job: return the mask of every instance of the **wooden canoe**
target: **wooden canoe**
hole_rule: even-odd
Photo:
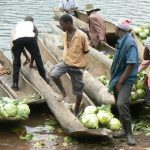
[[[115,34],[115,26],[112,22],[105,20],[103,21],[105,21],[106,33],[106,38],[108,43],[111,47],[115,47],[117,40],[117,38]],[[88,28],[88,24],[86,23],[87,21],[87,15],[84,11],[80,12],[82,11],[76,11],[76,17],[78,18],[73,17],[74,24],[78,27],[83,27]],[[135,33],[134,32],[133,30],[131,33],[131,34],[135,40],[136,43],[138,48],[138,52],[139,60],[142,61],[143,59],[144,46],[142,44],[138,39]],[[54,13],[57,17],[58,19],[62,14],[62,12],[58,12],[58,10],[57,12],[58,8],[54,8],[53,11]]]
[[[8,90],[11,95],[13,95],[14,98],[26,99],[30,99],[26,101],[28,104],[44,102],[44,98],[43,97],[38,90],[31,85],[21,73],[20,72],[19,79],[19,91],[15,91],[11,89],[12,83],[13,83],[12,78],[13,65],[12,64],[10,60],[4,55],[2,51],[0,51],[0,57],[1,63],[4,68],[9,68],[9,69],[11,72],[11,74],[5,74],[0,76],[0,81],[3,86]]]
[[[109,59],[104,55],[93,49],[90,49],[90,53],[87,56],[88,63],[87,64],[87,69],[91,76],[89,76],[86,74],[84,75],[85,85],[85,89],[84,89],[86,93],[93,101],[96,105],[100,105],[101,103],[110,104],[115,104],[115,101],[113,95],[109,93],[108,92],[107,88],[98,81],[98,82],[93,79],[96,78],[101,75],[105,75],[109,80],[110,76],[110,66],[112,62],[113,61]],[[62,54],[62,50],[61,50],[50,40],[52,39],[50,35],[46,33],[45,32],[43,40],[45,45],[53,54],[58,60],[61,60]],[[129,103],[134,104],[141,103],[145,101],[144,99],[140,99],[136,101],[132,101]],[[56,36],[57,41],[56,45],[58,43],[60,44],[60,42],[58,42],[58,38],[59,40],[60,38]]]
[[[111,137],[111,131],[107,129],[99,128],[101,129],[88,129],[83,126],[78,119],[72,113],[66,106],[66,104],[74,104],[75,102],[75,96],[72,95],[71,84],[71,82],[67,75],[62,76],[62,80],[66,88],[68,96],[67,101],[66,99],[65,103],[60,102],[60,97],[58,89],[52,81],[52,86],[48,86],[44,80],[39,76],[38,72],[33,69],[31,70],[26,66],[25,66],[21,68],[24,75],[28,80],[31,84],[32,84],[41,92],[45,99],[49,107],[63,128],[66,133],[72,136],[77,137],[95,136],[98,137]],[[58,62],[55,57],[51,54],[51,52],[47,50],[47,49],[44,45],[40,39],[39,41],[39,45],[41,52],[42,57],[44,65],[46,69],[47,74],[49,74],[49,69]],[[84,94],[83,99],[83,104],[82,106],[83,108],[88,105],[94,105],[90,99]]]
[[[116,42],[116,39],[117,39],[115,33],[115,26],[112,22],[108,21],[105,20],[106,32],[106,38],[108,42],[108,44],[109,44],[114,47]],[[136,35],[134,31],[132,31],[131,34],[135,40],[136,44],[137,44],[139,56],[139,60],[142,61],[143,59],[144,46],[143,45],[139,40]],[[76,15],[78,19],[84,22],[87,22],[87,18],[88,18],[86,13],[82,11],[83,12],[79,11],[76,11]],[[115,40],[111,40],[111,39],[115,39]]]

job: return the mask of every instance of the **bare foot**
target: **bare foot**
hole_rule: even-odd
[[[30,59],[28,60],[26,60],[23,64],[23,66],[28,65],[26,64],[30,63]]]

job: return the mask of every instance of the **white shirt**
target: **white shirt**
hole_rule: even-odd
[[[69,1],[65,0],[60,0],[59,8],[61,9],[70,10],[72,8],[77,8],[78,6],[77,1],[75,0],[67,0]]]
[[[35,37],[35,33],[32,31],[34,31],[34,27],[33,22],[29,21],[22,21],[20,22],[16,25],[14,37],[14,41],[15,40],[19,38],[26,37]]]

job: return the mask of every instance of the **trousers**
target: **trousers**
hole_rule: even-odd
[[[21,54],[23,51],[25,47],[31,55],[35,61],[38,71],[41,77],[45,80],[46,78],[45,70],[43,64],[43,63],[40,52],[37,41],[35,38],[36,37],[22,37],[24,38],[19,38],[13,41],[13,43],[12,52],[14,56],[13,63],[13,83],[14,83],[18,84],[19,80],[19,73],[21,66]]]
[[[131,121],[131,117],[129,105],[130,105],[129,103],[131,94],[132,86],[134,85],[128,84],[124,84],[121,88],[118,94],[115,89],[114,91],[114,95],[117,106],[119,113],[120,121],[122,122],[126,122]]]

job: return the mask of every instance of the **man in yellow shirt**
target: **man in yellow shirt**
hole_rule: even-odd
[[[66,14],[62,16],[61,15],[59,23],[62,29],[65,32],[64,41],[63,61],[52,68],[51,72],[51,76],[53,80],[60,90],[63,97],[63,98],[67,96],[67,95],[64,88],[62,83],[59,77],[64,74],[67,73],[68,73],[70,77],[72,82],[73,94],[76,95],[76,102],[74,110],[74,114],[76,115],[80,112],[79,111],[80,104],[82,100],[84,83],[83,80],[84,67],[86,66],[86,56],[85,56],[88,52],[88,46],[87,37],[85,33],[73,26],[73,20],[71,16],[67,14]]]

